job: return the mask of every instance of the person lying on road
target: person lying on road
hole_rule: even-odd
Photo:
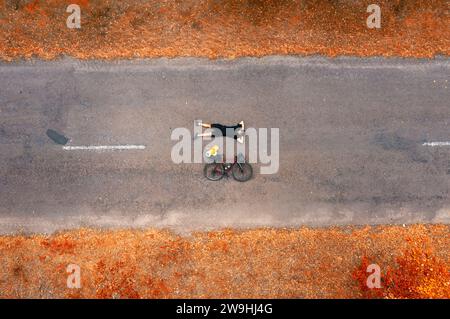
[[[233,126],[229,126],[223,125],[219,123],[215,123],[211,124],[205,123],[199,120],[200,121],[196,121],[196,124],[205,128],[210,128],[215,129],[221,132],[222,136],[236,139],[238,142],[243,143],[245,130],[244,121],[239,122],[238,124]],[[214,132],[209,132],[205,133],[196,134],[194,138],[201,137],[215,137]]]

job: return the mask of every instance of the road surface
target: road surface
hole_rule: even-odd
[[[385,59],[268,57],[267,58],[211,61],[192,58],[105,62],[64,59],[52,62],[37,61],[0,64],[0,232],[47,232],[83,226],[114,227],[166,227],[179,231],[228,227],[247,227],[268,226],[283,227],[394,223],[405,224],[420,222],[450,223],[450,145],[450,127],[449,60],[443,57],[432,60]],[[194,119],[233,124],[244,118],[248,127],[280,127],[280,168],[278,174],[262,175],[255,164],[255,177],[247,183],[239,183],[230,179],[211,183],[203,178],[201,164],[174,164],[171,160],[171,133],[174,128],[185,127],[192,130]],[[146,149],[67,150],[47,137],[46,129],[53,129],[70,138],[69,146],[89,146],[140,145]]]

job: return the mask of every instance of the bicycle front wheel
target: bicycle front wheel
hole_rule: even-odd
[[[233,165],[232,170],[232,174],[235,180],[239,181],[240,182],[244,182],[250,180],[253,174],[252,166],[250,164],[246,163],[237,163]]]

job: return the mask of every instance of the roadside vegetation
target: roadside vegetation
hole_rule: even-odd
[[[449,254],[450,240],[448,225],[413,225],[409,226],[385,226],[356,228],[352,227],[313,229],[309,228],[283,229],[227,230],[195,233],[183,236],[160,230],[123,230],[105,231],[85,229],[55,234],[51,236],[0,236],[0,298],[7,298],[450,298]],[[368,275],[366,267],[370,264],[377,264],[381,270],[381,289],[368,289],[366,283]],[[67,266],[74,263],[80,267],[81,289],[67,289]]]
[[[97,58],[101,59],[171,57],[190,56],[216,58],[233,58],[243,56],[289,55],[304,55],[319,54],[329,56],[344,55],[375,56],[432,57],[436,55],[448,55],[450,51],[450,32],[448,26],[448,4],[446,0],[332,0],[153,0],[149,1],[131,0],[117,1],[77,0],[0,0],[0,59],[11,60],[36,57],[46,59],[53,59],[63,55],[84,59]],[[367,7],[374,2],[381,7],[381,29],[368,29],[366,22],[368,16]],[[69,4],[78,4],[81,10],[81,29],[69,29],[65,23],[70,14],[65,11]]]

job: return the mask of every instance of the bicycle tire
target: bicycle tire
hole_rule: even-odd
[[[223,165],[219,163],[209,163],[211,164],[206,164],[204,168],[204,175],[208,180],[215,181],[222,179],[225,173]]]
[[[237,163],[233,165],[232,170],[232,174],[234,179],[240,182],[245,182],[251,179],[253,175],[253,170],[251,165],[247,163]]]

